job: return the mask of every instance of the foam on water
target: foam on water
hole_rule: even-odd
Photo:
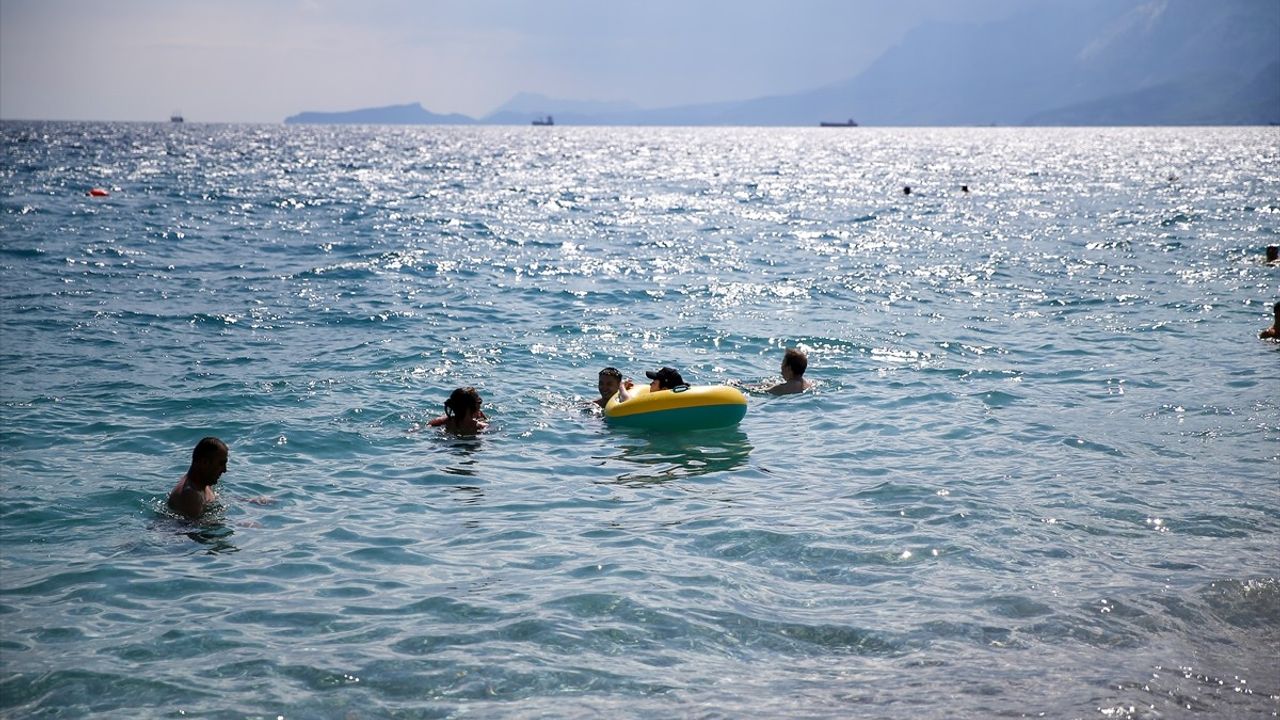
[[[1280,242],[1280,136],[1276,129],[866,129],[392,128],[8,123],[0,124],[0,421],[0,713],[17,716],[243,717],[676,716],[926,717],[1263,715],[1280,711],[1280,528],[1278,346],[1255,339],[1280,291],[1280,269],[1260,263],[1263,246]],[[766,380],[792,344],[808,349],[815,392],[786,398],[755,397],[740,427],[678,436],[610,430],[586,407],[599,367],[616,365],[629,375],[671,364],[696,383]],[[232,449],[219,507],[196,525],[171,517],[162,502],[197,439],[218,434]],[[479,387],[493,428],[476,439],[447,439],[425,425],[456,385]]]

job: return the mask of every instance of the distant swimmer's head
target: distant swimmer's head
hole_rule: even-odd
[[[481,410],[482,399],[477,390],[469,386],[455,389],[445,403],[446,415],[454,417],[466,417],[477,413]]]
[[[961,189],[960,187],[962,193],[969,193],[970,191],[969,187],[966,183],[966,185],[961,185]]]
[[[686,384],[681,375],[676,369],[669,367],[663,367],[656,371],[646,371],[646,376],[653,381],[650,389],[657,390],[671,389]]]
[[[807,356],[801,351],[795,348],[790,348],[786,350],[782,363],[782,374],[786,380],[802,377],[807,368]]]
[[[906,195],[910,195],[912,191],[910,186],[904,186],[902,190],[903,194]]]
[[[598,388],[601,398],[609,398],[618,392],[622,382],[622,375],[620,371],[613,367],[606,367],[599,372],[598,379]]]
[[[1280,260],[1280,246],[1271,245],[1266,248],[1266,262],[1271,263]]]
[[[193,449],[191,467],[188,474],[198,476],[210,485],[215,484],[222,474],[226,471],[229,452],[228,446],[216,437],[210,436],[202,439]]]

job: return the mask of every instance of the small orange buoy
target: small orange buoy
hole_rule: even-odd
[[[105,197],[109,196],[109,192],[105,189],[101,188],[91,188],[86,194],[87,196],[94,197]]]

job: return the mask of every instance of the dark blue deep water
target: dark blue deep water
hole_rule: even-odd
[[[1280,702],[1280,345],[1258,339],[1280,294],[1280,268],[1262,263],[1264,246],[1280,243],[1280,129],[738,129],[297,127],[3,122],[0,134],[0,715],[9,718],[410,718],[467,717],[1093,718],[1274,717]],[[600,366],[616,365],[629,375],[672,364],[694,383],[768,381],[789,345],[808,350],[814,392],[779,399],[755,394],[739,428],[676,435],[612,431],[586,408]],[[219,507],[196,525],[173,517],[163,503],[200,437],[214,434],[232,447]],[[424,426],[458,385],[479,387],[493,426],[477,439],[452,439]]]

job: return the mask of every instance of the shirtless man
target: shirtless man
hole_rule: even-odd
[[[192,520],[197,519],[216,498],[212,487],[226,470],[228,455],[228,446],[216,437],[205,437],[193,449],[191,466],[169,494],[168,505],[170,509]]]
[[[812,387],[812,383],[804,379],[803,375],[807,368],[807,356],[798,349],[790,348],[785,352],[780,371],[785,381],[768,389],[767,392],[773,395],[779,395],[799,393]]]

